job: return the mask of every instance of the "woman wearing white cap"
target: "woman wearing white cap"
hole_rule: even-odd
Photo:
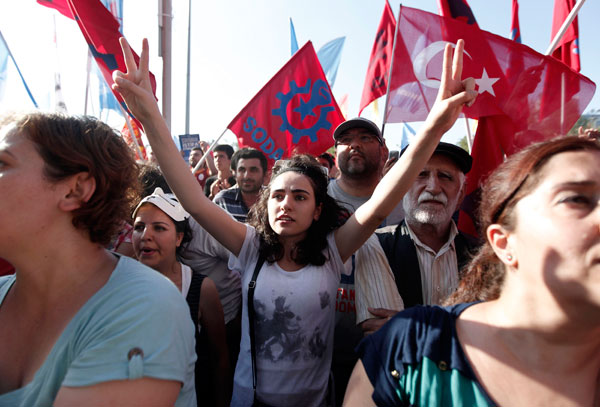
[[[183,208],[173,194],[165,194],[161,188],[156,188],[153,194],[142,199],[134,211],[133,216],[134,221],[132,239],[135,254],[140,262],[158,271],[172,281],[187,300],[194,321],[198,328],[196,336],[196,350],[198,357],[196,364],[196,389],[198,405],[225,406],[228,398],[225,380],[228,375],[229,360],[226,344],[223,310],[216,287],[213,281],[198,273],[193,273],[190,267],[178,261],[178,254],[192,238],[192,233],[187,220],[190,216]]]

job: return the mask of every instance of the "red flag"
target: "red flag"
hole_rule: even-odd
[[[565,126],[571,127],[579,117],[593,96],[595,86],[589,79],[577,74],[551,57],[546,57],[523,45],[481,30],[476,27],[457,20],[442,17],[402,6],[399,19],[386,122],[395,122],[424,120],[435,99],[439,85],[444,47],[447,42],[454,43],[461,38],[465,39],[465,50],[463,76],[475,78],[479,96],[472,107],[462,109],[467,117],[480,119],[472,153],[474,165],[467,178],[467,195],[475,192],[486,177],[504,158],[532,142],[555,136],[560,130],[560,104],[545,104],[542,111],[540,101],[545,95],[560,95],[561,75],[565,76],[565,89],[568,96],[565,111]],[[459,224],[462,231],[473,232],[465,229]],[[469,198],[475,200],[476,194]]]
[[[466,0],[438,0],[438,4],[439,14],[444,17],[453,18],[471,25],[477,26],[477,23],[471,9]]]
[[[70,8],[70,18],[77,17],[75,19],[107,84],[112,89],[112,73],[116,70],[126,72],[126,67],[119,42],[119,38],[123,35],[119,31],[120,24],[106,7],[98,0],[55,0],[51,1],[38,1],[38,3],[54,8],[69,16],[63,12],[65,4]],[[112,91],[120,105],[132,116],[119,93]],[[151,84],[154,94],[156,90],[156,81],[154,75],[150,73]],[[135,61],[139,64],[139,56],[133,51]],[[142,126],[138,121],[137,125]]]
[[[344,118],[335,100],[310,40],[306,45],[302,47],[258,93],[232,121],[227,127],[237,136],[240,147],[252,147],[260,149],[267,157],[271,166],[275,160],[288,157],[295,153],[306,153],[318,155],[333,145],[333,131]]]
[[[462,109],[466,116],[472,118],[500,114],[504,114],[514,122],[518,130],[531,130],[546,134],[554,134],[559,126],[558,108],[539,117],[541,93],[560,94],[560,80],[555,81],[553,88],[544,87],[542,82],[549,72],[553,75],[564,74],[566,78],[565,86],[569,95],[566,122],[570,126],[577,120],[594,93],[595,85],[589,79],[572,71],[554,59],[540,54],[530,48],[456,20],[442,17],[416,9],[402,7],[398,28],[398,34],[390,87],[390,99],[385,122],[395,122],[424,120],[436,97],[441,73],[443,50],[446,43],[454,43],[461,38],[465,39],[465,49],[463,77],[474,76],[479,95],[472,107]],[[521,73],[510,68],[516,59],[523,64]],[[571,91],[578,86],[577,92]]]
[[[47,7],[55,9],[65,16],[71,19],[74,19],[73,15],[69,6],[67,0],[37,0],[37,4],[38,3]]]
[[[15,272],[15,270],[13,266],[5,260],[1,258],[0,259],[0,276],[8,275],[16,273]]]
[[[518,43],[522,43],[520,31],[520,27],[518,13],[518,0],[512,0],[511,27],[510,39]]]
[[[138,148],[135,147],[134,141],[130,133],[127,123],[125,123],[121,132],[122,136],[126,142],[129,146],[134,152],[136,159],[140,159],[145,161],[148,159],[144,144],[141,136],[141,132],[138,126],[135,121],[131,121],[131,126],[134,133],[135,138],[135,142],[136,142],[142,155],[142,157],[139,156]]]
[[[359,116],[363,109],[373,101],[382,96],[387,92],[388,79],[393,50],[394,33],[396,26],[396,21],[392,10],[387,0],[386,1],[383,13],[378,27],[376,36],[370,58],[360,104]]]
[[[575,17],[565,34],[552,54],[552,56],[560,60],[577,72],[581,71],[580,70],[579,43],[578,22],[578,17]],[[573,0],[555,0],[554,7],[551,41],[552,41],[577,1]]]

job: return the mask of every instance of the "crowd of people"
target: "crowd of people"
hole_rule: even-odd
[[[0,406],[144,405],[209,406],[389,406],[600,405],[600,145],[590,132],[535,144],[508,158],[483,184],[478,214],[481,240],[461,233],[454,222],[473,160],[465,150],[439,140],[456,120],[464,105],[471,105],[477,96],[473,79],[462,79],[463,42],[446,48],[439,94],[424,125],[409,146],[393,157],[377,124],[360,117],[345,121],[332,132],[335,154],[297,155],[276,162],[271,168],[260,150],[218,145],[209,153],[206,142],[191,151],[188,162],[183,161],[160,112],[150,86],[147,40],[137,65],[127,42],[121,39],[127,70],[115,73],[115,87],[144,128],[157,164],[139,164],[119,134],[95,118],[43,113],[11,114],[0,117],[0,224],[0,271],[0,336]]]

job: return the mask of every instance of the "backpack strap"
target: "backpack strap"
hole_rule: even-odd
[[[252,369],[254,400],[256,403],[257,399],[256,395],[257,379],[256,354],[255,333],[255,321],[254,298],[254,293],[259,272],[265,260],[264,255],[260,254],[259,255],[253,274],[248,286],[248,309],[249,327],[251,351]]]
[[[192,276],[189,289],[186,298],[190,311],[192,320],[194,322],[195,332],[197,332],[197,327],[199,324],[198,316],[199,312],[199,305],[202,282],[206,276],[196,272],[192,272]]]

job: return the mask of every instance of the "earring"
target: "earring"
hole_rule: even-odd
[[[509,253],[506,257],[508,261],[512,261],[513,260],[513,256],[510,254]]]

